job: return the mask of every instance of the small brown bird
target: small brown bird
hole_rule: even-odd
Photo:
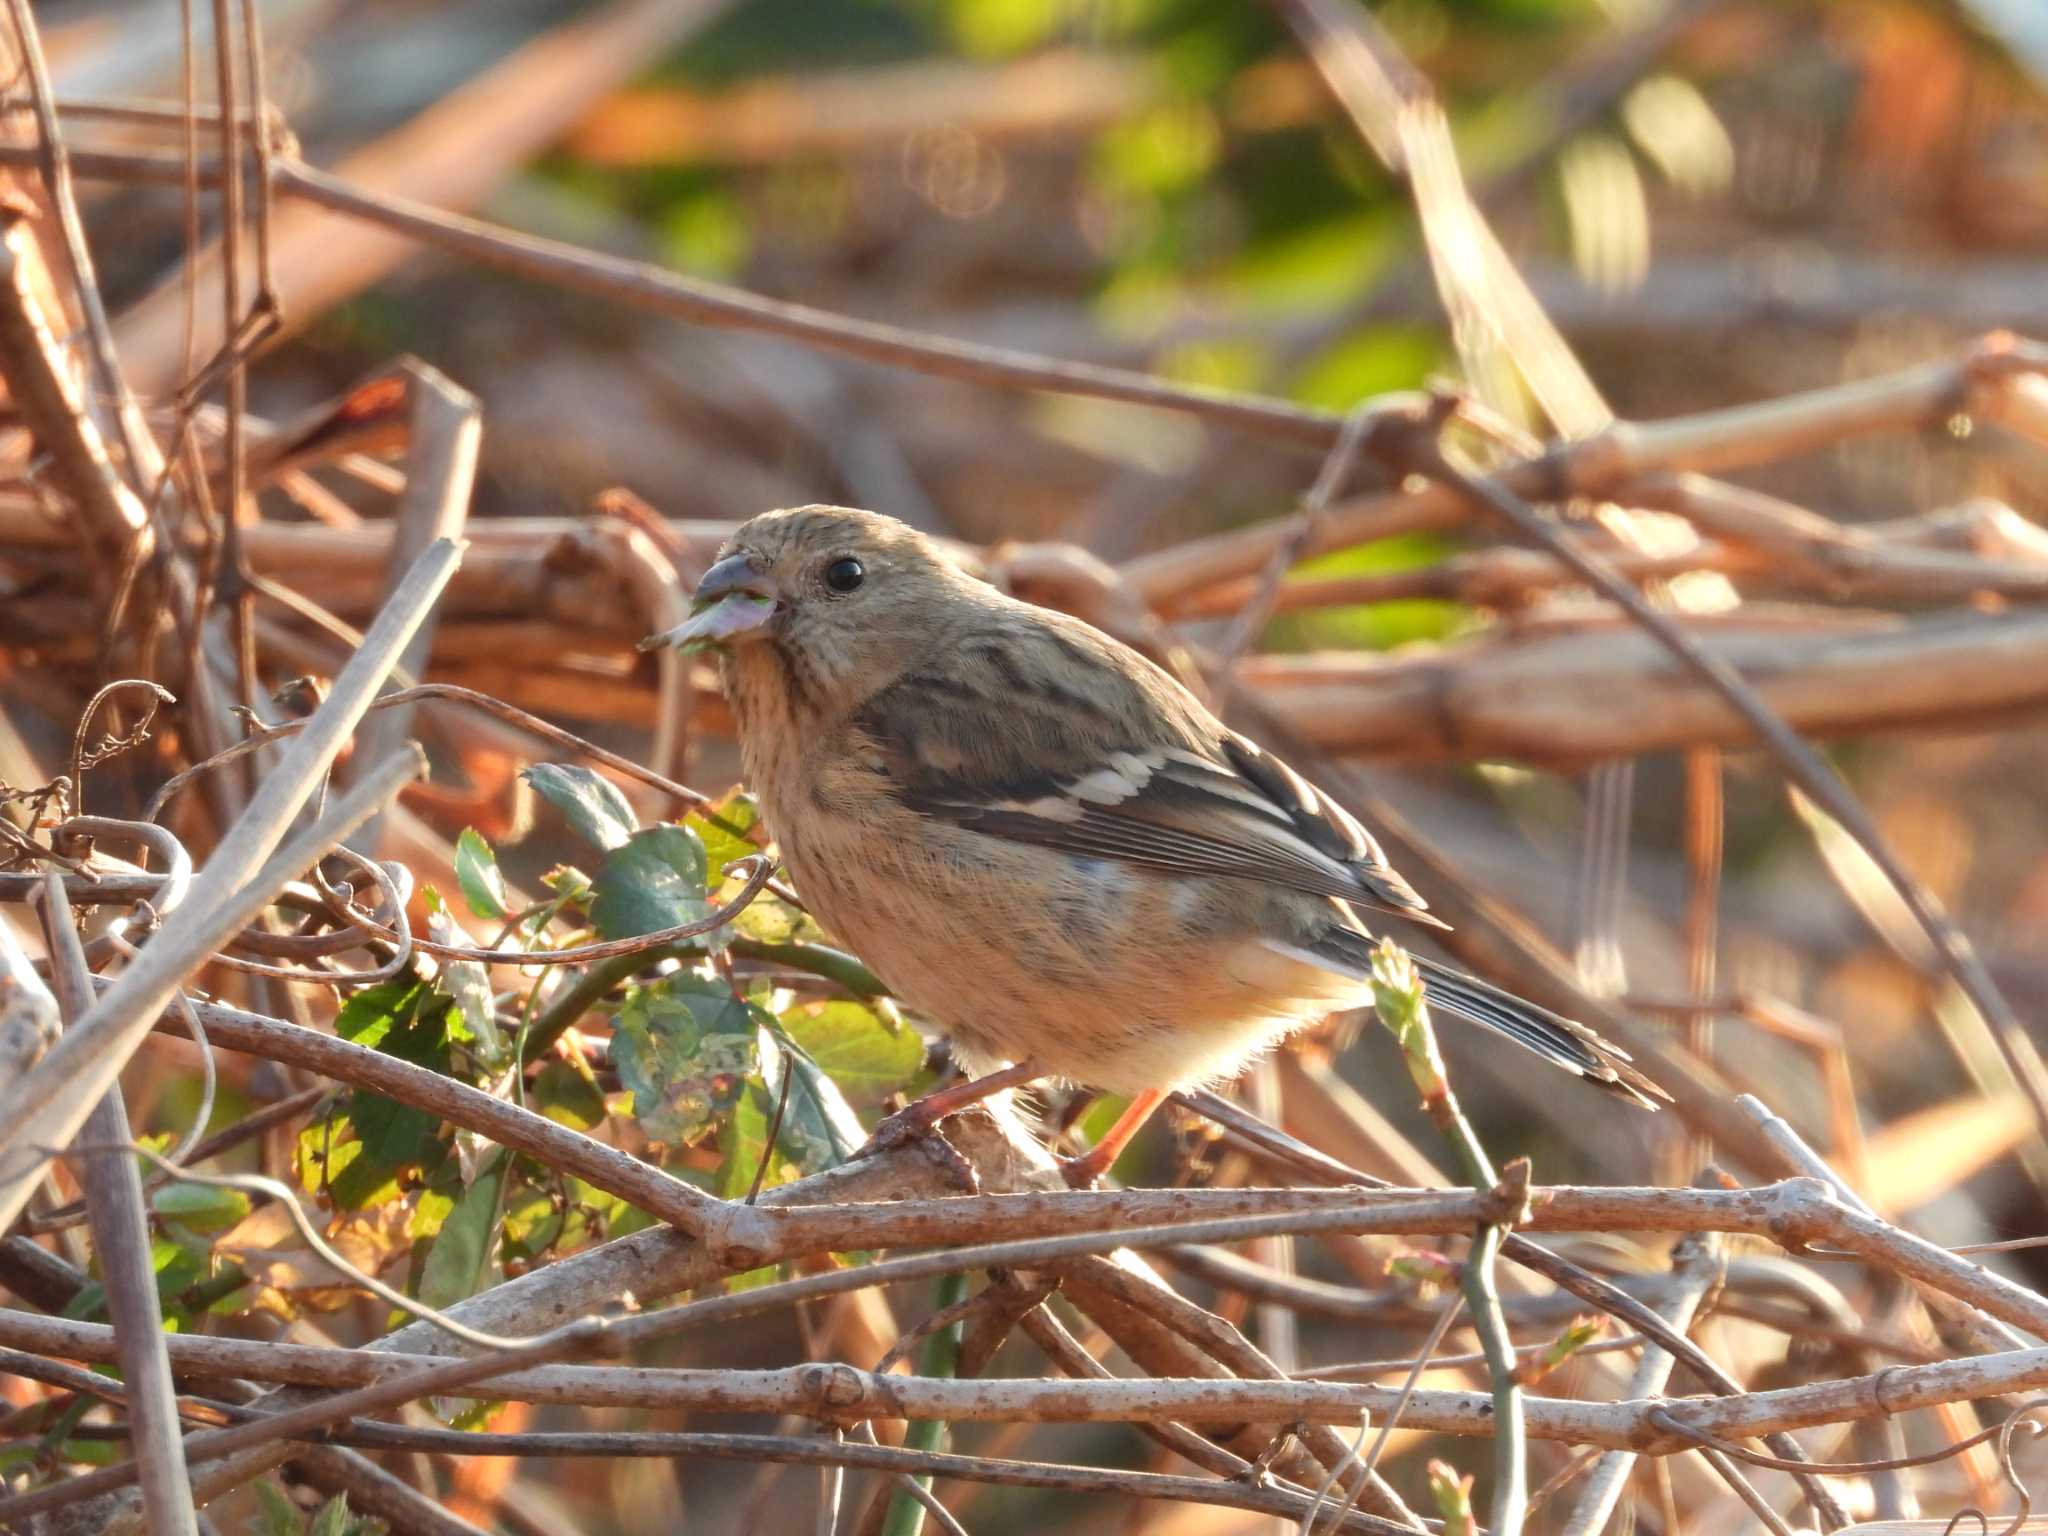
[[[1071,1171],[1078,1183],[1100,1174],[1169,1090],[1230,1079],[1260,1052],[1314,1019],[1370,1001],[1373,942],[1358,909],[1374,909],[1440,926],[1360,823],[1279,760],[1224,725],[1161,668],[1079,620],[1009,598],[961,569],[937,544],[900,522],[860,510],[814,506],[764,513],[741,526],[699,585],[691,619],[646,644],[715,645],[750,782],[806,904],[904,1000],[948,1030],[968,1067],[991,1075],[926,1097],[890,1127],[900,1137],[1004,1087],[1049,1075],[1133,1096],[1131,1110]],[[1594,1032],[1462,973],[1418,959],[1432,1001],[1642,1105],[1667,1096]]]

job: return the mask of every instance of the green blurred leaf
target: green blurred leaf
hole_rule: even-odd
[[[320,1509],[306,1527],[306,1536],[348,1536],[352,1528],[346,1494],[337,1494]]]
[[[562,811],[573,830],[593,845],[608,852],[624,844],[637,827],[637,816],[621,791],[607,779],[582,765],[545,763],[528,766],[522,775],[534,791]]]
[[[614,1021],[612,1056],[622,1084],[633,1094],[635,1120],[652,1140],[680,1146],[693,1142],[736,1105],[759,1061],[759,1027],[755,1012],[720,983],[685,972],[629,991]]]
[[[1093,171],[1108,187],[1125,191],[1159,194],[1180,191],[1201,180],[1215,164],[1223,138],[1213,112],[1202,102],[1189,100],[1161,105],[1123,119],[1101,134],[1093,156]]]
[[[540,1070],[531,1092],[531,1105],[546,1117],[575,1130],[588,1131],[603,1122],[607,1115],[603,1094],[591,1080],[560,1059],[552,1058]]]
[[[563,864],[556,866],[541,877],[541,882],[565,902],[574,905],[580,905],[588,901],[591,891],[590,878],[575,866]]]
[[[303,1522],[300,1511],[285,1493],[271,1481],[261,1480],[254,1484],[258,1500],[262,1507],[260,1514],[262,1536],[300,1536]]]
[[[673,928],[702,919],[713,909],[706,895],[706,852],[694,832],[682,825],[662,825],[639,832],[607,856],[595,880],[591,917],[596,929],[606,939],[629,938]],[[717,934],[706,934],[703,941],[714,947],[719,941]]]
[[[1437,334],[1421,327],[1386,325],[1355,332],[1320,352],[1293,380],[1291,393],[1301,402],[1331,410],[1347,410],[1373,395],[1419,388],[1446,363],[1446,354]]]
[[[540,1257],[553,1247],[563,1232],[564,1214],[549,1190],[527,1186],[506,1197],[504,1220],[505,1249],[508,1256],[530,1261]]]
[[[974,57],[995,58],[1012,56],[1050,43],[1071,14],[1071,0],[954,0],[939,0],[939,11],[948,35],[962,52]]]
[[[473,914],[480,918],[501,922],[509,917],[512,904],[494,852],[487,841],[472,827],[465,827],[456,841],[454,867],[463,895]]]
[[[1461,604],[1431,599],[1404,599],[1383,602],[1301,610],[1276,616],[1265,636],[1267,648],[1283,651],[1326,649],[1384,650],[1421,640],[1441,640],[1456,634],[1474,622],[1472,611]],[[1385,539],[1332,552],[1302,563],[1292,575],[1303,577],[1371,575],[1420,568],[1439,562],[1456,546],[1440,535],[1419,533]]]
[[[407,1237],[415,1240],[435,1237],[463,1194],[459,1169],[452,1161],[443,1164],[434,1182],[418,1191],[415,1197],[412,1215],[407,1228]]]
[[[745,835],[758,825],[760,818],[758,806],[753,797],[740,790],[734,790],[704,811],[689,813],[683,822],[698,838],[702,845],[708,871],[715,874],[737,860],[761,852],[761,847]]]
[[[733,277],[745,264],[753,245],[744,204],[724,187],[708,187],[670,206],[657,225],[661,252],[667,263],[683,270],[715,277]]]
[[[482,1287],[490,1270],[492,1239],[498,1225],[500,1200],[511,1157],[502,1150],[491,1158],[442,1224],[425,1262],[416,1294],[420,1302],[442,1310],[474,1294]]]
[[[801,1002],[780,1014],[779,1025],[793,1043],[830,1076],[852,1103],[871,1107],[902,1088],[922,1067],[926,1047],[921,1037],[899,1017],[886,1016],[882,1010],[856,1001]]]
[[[761,1187],[766,1190],[787,1181],[793,1171],[781,1156],[770,1153],[767,1134],[775,1109],[775,1101],[759,1078],[751,1078],[740,1084],[740,1091],[719,1124],[718,1143],[722,1158],[715,1176],[715,1192],[725,1199],[746,1199],[766,1156],[767,1164]]]
[[[241,1190],[179,1182],[165,1185],[150,1196],[151,1207],[161,1217],[202,1233],[221,1232],[233,1226],[249,1214],[252,1201]]]

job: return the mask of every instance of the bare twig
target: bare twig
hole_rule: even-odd
[[[151,1531],[173,1536],[197,1536],[171,1368],[167,1352],[147,1212],[137,1168],[126,1148],[132,1137],[119,1084],[109,1087],[85,1122],[84,1135],[95,1145],[81,1157],[95,1252],[120,1353],[144,1510]],[[86,1013],[93,998],[92,984],[59,878],[48,875],[44,889],[43,922],[58,997],[72,1025]]]
[[[1681,1332],[1688,1331],[1694,1314],[1711,1287],[1718,1282],[1723,1260],[1719,1242],[1709,1235],[1685,1239],[1674,1254],[1673,1273],[1678,1284],[1660,1309],[1669,1325]],[[1626,1451],[1609,1451],[1595,1465],[1564,1528],[1564,1536],[1599,1536],[1620,1498],[1635,1458]],[[1635,1399],[1654,1398],[1663,1392],[1676,1362],[1670,1354],[1651,1345],[1646,1348],[1628,1384],[1628,1395]]]

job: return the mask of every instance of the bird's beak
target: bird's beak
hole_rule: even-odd
[[[639,642],[642,651],[668,646],[685,652],[715,646],[760,632],[778,612],[780,594],[772,578],[749,555],[735,554],[717,562],[704,574],[695,594],[690,617],[684,623]]]

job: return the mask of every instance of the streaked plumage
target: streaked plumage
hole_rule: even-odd
[[[1361,908],[1440,926],[1361,824],[1275,757],[1226,727],[1165,671],[1082,622],[1011,599],[964,572],[923,536],[890,519],[847,509],[811,507],[764,514],[741,527],[700,589],[699,616],[671,634],[678,642],[716,635],[748,776],[804,899],[906,1002],[938,1022],[979,1065],[1031,1058],[1055,1075],[1122,1093],[1222,1080],[1300,1024],[1368,999],[1372,941]],[[1645,1103],[1662,1094],[1591,1030],[1425,960],[1426,988],[1439,1009],[1460,1014],[1597,1083]]]

